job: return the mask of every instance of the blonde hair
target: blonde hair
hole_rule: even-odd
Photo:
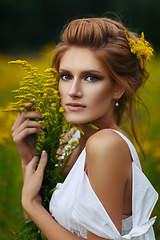
[[[53,59],[52,64],[58,71],[59,67],[60,61],[63,55],[69,48],[73,46],[86,47],[91,49],[95,54],[95,55],[101,62],[108,72],[112,80],[117,83],[125,89],[125,91],[119,101],[119,106],[115,108],[115,114],[117,125],[122,126],[126,121],[130,121],[130,125],[132,133],[136,141],[143,152],[141,146],[138,141],[135,129],[135,103],[142,103],[142,102],[137,93],[140,86],[143,86],[149,75],[145,67],[145,60],[143,57],[143,64],[144,66],[142,70],[136,55],[132,54],[130,50],[129,44],[124,31],[126,31],[129,37],[137,42],[138,38],[136,34],[127,30],[122,24],[123,23],[107,18],[85,18],[71,21],[63,30],[61,36],[61,42],[57,46],[55,54]]]

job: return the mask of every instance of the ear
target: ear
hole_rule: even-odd
[[[120,99],[124,93],[125,91],[125,89],[121,86],[118,84],[116,84],[115,87],[113,99],[115,99],[119,98]]]

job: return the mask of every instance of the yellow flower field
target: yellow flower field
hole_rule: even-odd
[[[23,56],[23,58],[11,56],[0,56],[0,130],[0,239],[7,240],[17,239],[13,232],[17,232],[22,224],[23,216],[23,211],[21,205],[22,174],[21,171],[20,158],[16,149],[12,141],[12,136],[11,128],[15,119],[17,114],[2,112],[1,110],[8,107],[9,102],[14,101],[14,93],[11,93],[12,90],[19,88],[19,83],[24,76],[24,72],[18,66],[12,65],[7,65],[8,61],[19,59],[24,59],[29,62],[32,66],[37,67],[39,72],[43,74],[44,70],[49,67],[50,58],[49,54],[51,51],[51,47],[47,47],[40,52],[32,54],[32,57]],[[143,163],[143,168],[145,173],[155,188],[160,194],[160,113],[159,109],[160,105],[160,54],[157,53],[152,61],[148,65],[148,70],[151,74],[150,80],[146,84],[145,90],[141,90],[142,98],[148,108],[150,115],[150,124],[149,129],[142,145],[146,154],[146,159]],[[158,216],[155,226],[154,226],[156,234],[156,239],[160,239],[160,202],[159,200],[153,213],[153,214]],[[144,132],[148,125],[148,114],[141,108],[142,127]]]

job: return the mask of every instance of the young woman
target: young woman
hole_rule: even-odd
[[[137,140],[134,122],[134,105],[138,89],[148,77],[145,67],[145,60],[149,58],[148,52],[153,50],[149,44],[142,39],[138,40],[136,36],[125,28],[121,23],[105,18],[76,19],[68,24],[61,37],[61,41],[57,47],[53,60],[53,64],[60,74],[59,89],[64,115],[67,121],[72,124],[79,125],[85,134],[80,136],[80,143],[67,160],[68,166],[65,170],[66,178],[63,184],[58,184],[50,203],[50,209],[51,215],[43,208],[39,191],[42,183],[44,170],[47,160],[47,153],[43,151],[38,168],[36,170],[37,157],[33,157],[36,146],[36,141],[34,133],[38,133],[43,126],[32,119],[39,118],[40,120],[44,116],[34,111],[20,113],[13,127],[13,138],[21,156],[24,179],[24,184],[22,194],[22,204],[25,211],[43,232],[48,239],[59,240],[77,240],[81,237],[89,240],[112,239],[118,240],[122,239],[151,240],[155,239],[152,226],[156,218],[149,219],[157,199],[158,195],[142,172],[138,156],[134,147],[124,132],[120,129],[120,124],[127,119],[130,120],[133,135]],[[91,123],[98,127],[98,131],[91,128],[85,123]],[[78,131],[72,138],[78,138]],[[133,47],[137,47],[138,50],[133,51]],[[35,108],[29,102],[30,107]],[[142,52],[140,46],[144,47]]]

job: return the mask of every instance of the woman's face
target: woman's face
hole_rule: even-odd
[[[60,77],[59,86],[59,90],[61,98],[61,104],[64,109],[64,115],[67,121],[72,124],[81,124],[89,122],[95,124],[97,127],[102,125],[104,123],[109,125],[113,118],[113,112],[115,99],[117,98],[116,92],[116,88],[111,80],[109,75],[98,59],[95,56],[94,52],[88,48],[78,47],[72,47],[64,53],[60,62],[59,71]]]

